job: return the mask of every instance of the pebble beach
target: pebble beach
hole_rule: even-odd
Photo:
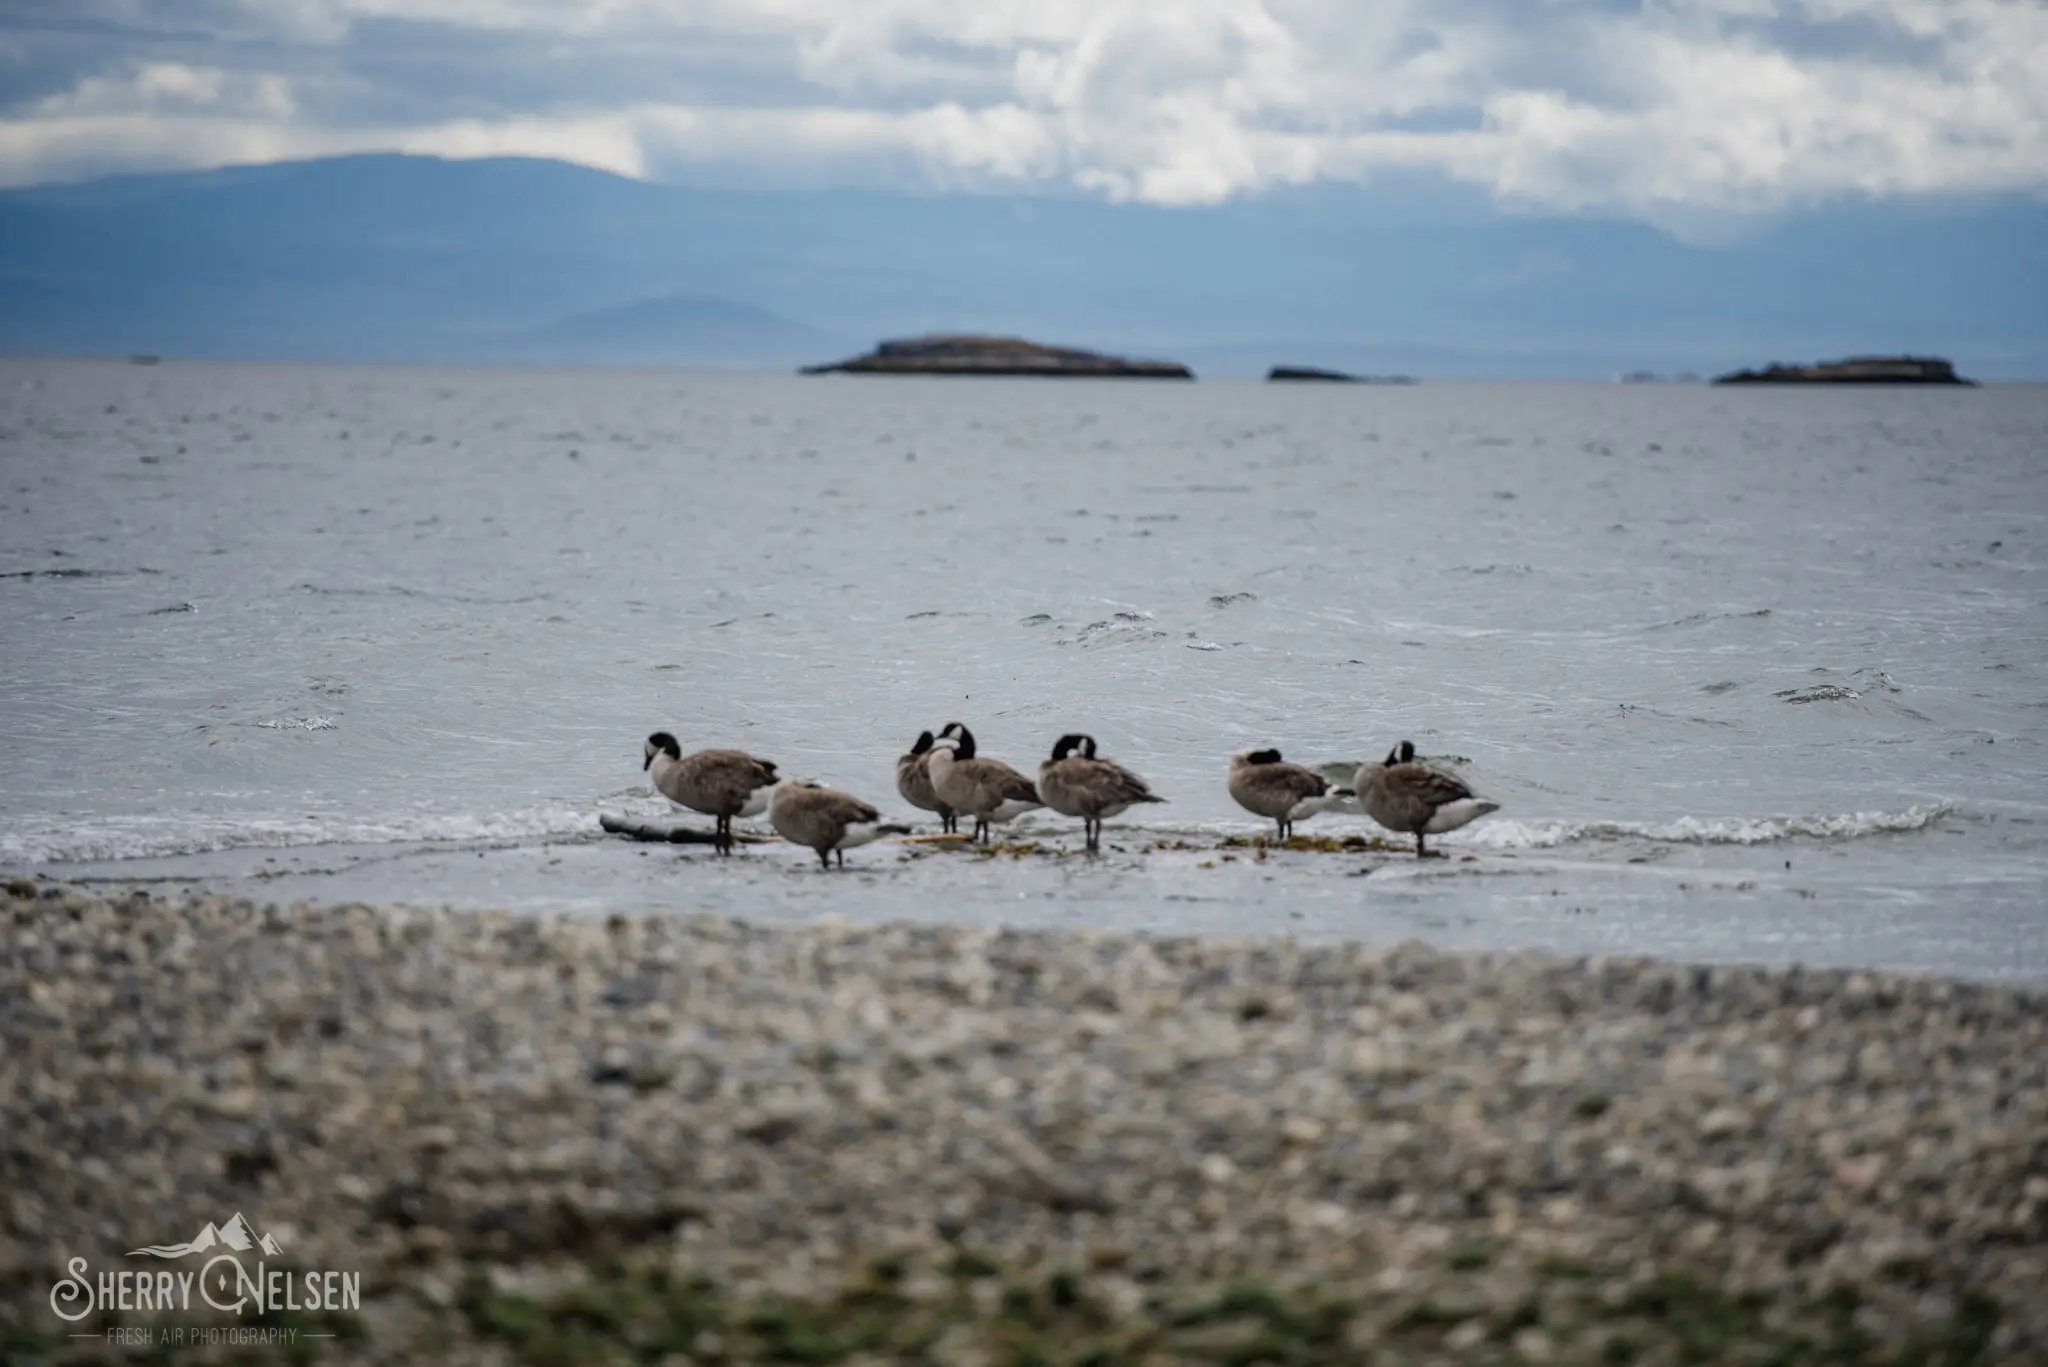
[[[2048,1000],[2036,992],[1926,978],[1350,945],[913,925],[762,927],[704,916],[579,917],[92,895],[18,879],[0,912],[0,1338],[9,1361],[928,1363],[2039,1363],[2048,1357]],[[132,1348],[108,1333],[193,1318],[119,1312],[68,1325],[51,1314],[53,1285],[80,1256],[98,1269],[237,1213],[276,1239],[286,1266],[360,1272],[359,1308],[263,1317],[276,1342]]]

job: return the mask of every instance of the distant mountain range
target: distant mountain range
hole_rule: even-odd
[[[637,364],[688,363],[728,366],[785,367],[856,345],[855,339],[833,335],[759,308],[716,299],[667,296],[574,315],[524,334],[506,338],[495,350],[504,358],[544,361],[563,358],[594,364]]]
[[[1690,246],[1640,223],[1506,214],[1473,193],[1427,182],[1283,191],[1214,208],[1172,209],[1063,197],[933,196],[836,190],[765,192],[663,186],[543,160],[365,156],[0,191],[0,352],[788,367],[855,354],[881,338],[938,330],[985,331],[1190,363],[1198,373],[1259,373],[1276,363],[1422,375],[1591,376],[1644,369],[1701,371],[1870,351],[1942,354],[1985,378],[2048,375],[2048,207],[2027,199],[1929,205],[1854,203],[1781,220],[1727,246]]]

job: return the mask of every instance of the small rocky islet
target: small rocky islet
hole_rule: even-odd
[[[1416,382],[1412,376],[1356,374],[1339,370],[1299,365],[1275,365],[1269,369],[1266,378],[1269,383],[1310,382],[1315,383],[1340,383],[1378,385],[1408,385]]]
[[[1977,382],[1958,375],[1952,362],[1942,357],[1894,356],[1861,356],[1810,364],[1772,363],[1761,369],[1744,369],[1717,376],[1712,383],[1719,385],[1776,384],[1871,384],[1977,386]]]
[[[956,333],[883,341],[870,353],[837,362],[803,367],[800,374],[905,374],[1000,377],[1015,376],[1101,378],[1193,379],[1193,371],[1178,362],[1129,358],[1070,347],[1046,345],[1017,337]]]
[[[2040,1363],[2048,1354],[2048,1000],[2037,993],[1932,979],[1290,942],[908,925],[765,928],[707,916],[587,917],[100,896],[17,879],[0,905],[0,1334],[10,1361],[127,1359],[98,1340],[68,1340],[48,1301],[70,1258],[119,1267],[124,1253],[244,1212],[300,1267],[360,1270],[361,1312],[289,1321],[336,1338],[269,1351],[278,1360],[486,1363],[1402,1363]]]

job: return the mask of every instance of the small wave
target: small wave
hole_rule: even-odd
[[[185,856],[241,849],[262,849],[351,844],[465,843],[576,837],[598,831],[594,811],[565,807],[542,807],[502,813],[416,813],[377,818],[308,816],[294,818],[130,816],[43,823],[34,828],[0,831],[0,865],[58,864]]]
[[[1665,823],[1617,822],[1526,822],[1496,818],[1469,828],[1460,834],[1461,843],[1496,849],[1546,849],[1588,840],[1634,839],[1673,844],[1748,846],[1800,838],[1836,840],[1923,829],[1954,810],[1945,804],[1926,807],[1916,805],[1900,813],[1883,811],[1759,818],[1714,818],[1681,817]]]
[[[288,718],[269,718],[254,723],[259,729],[310,731],[322,731],[336,729],[338,724],[333,718],[322,715],[317,716]]]
[[[1751,610],[1701,611],[1644,626],[1637,630],[1646,633],[1701,625],[1713,622],[1769,619],[1773,614],[1770,608]]]
[[[1072,636],[1059,639],[1057,645],[1077,644],[1085,648],[1167,638],[1170,633],[1149,626],[1153,619],[1150,613],[1118,611],[1109,619],[1089,623]]]
[[[38,579],[86,579],[123,577],[131,574],[140,575],[160,575],[160,571],[146,566],[128,570],[65,567],[54,569],[35,569],[0,572],[0,579],[16,579],[26,581]]]
[[[543,593],[504,597],[434,591],[396,584],[361,586],[330,586],[304,582],[292,586],[294,591],[329,597],[393,597],[472,605],[514,606],[550,600],[552,594]]]
[[[1860,699],[1861,694],[1855,689],[1833,684],[1818,684],[1806,688],[1782,690],[1772,695],[1792,704],[1803,704],[1825,701],[1844,701]]]

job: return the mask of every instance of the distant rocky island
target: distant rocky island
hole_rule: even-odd
[[[1292,382],[1296,381],[1402,385],[1415,383],[1413,377],[1402,375],[1359,375],[1316,367],[1277,365],[1268,370],[1267,382]]]
[[[1126,358],[1074,348],[1044,345],[1020,338],[972,334],[937,334],[883,342],[872,352],[840,362],[802,367],[800,374],[918,374],[968,376],[1013,376],[1188,379],[1195,378],[1187,366],[1175,362]]]
[[[1928,384],[1973,386],[1978,382],[1958,376],[1952,363],[1944,358],[1903,356],[1863,356],[1807,365],[1771,364],[1761,370],[1745,369],[1718,376],[1714,384],[1826,383],[1831,384]]]

